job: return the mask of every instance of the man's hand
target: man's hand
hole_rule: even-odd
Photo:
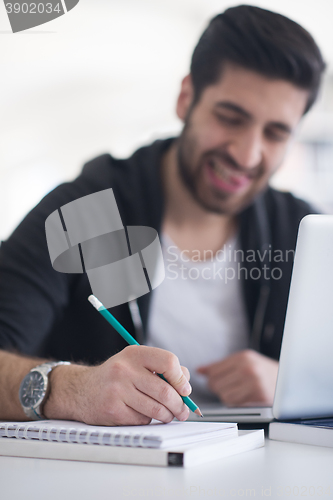
[[[147,424],[154,418],[163,422],[169,422],[175,417],[183,421],[189,417],[189,410],[179,395],[188,396],[192,390],[188,382],[189,374],[187,368],[181,367],[177,357],[170,352],[162,349],[144,346],[129,346],[99,366],[93,367],[73,366],[60,366],[55,368],[51,374],[51,392],[43,410],[46,417],[51,418],[64,418],[82,421],[88,424],[101,425],[134,425]],[[162,373],[169,383],[162,380],[156,373]],[[66,405],[61,405],[59,398],[68,400]],[[66,415],[62,414],[56,409],[62,407]]]
[[[219,362],[198,368],[197,372],[207,376],[209,388],[228,406],[239,406],[253,404],[257,403],[263,405],[271,406],[273,402],[278,370],[278,361],[269,358],[253,350],[248,349],[233,354]]]

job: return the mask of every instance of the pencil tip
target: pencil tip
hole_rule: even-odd
[[[199,408],[198,408],[193,412],[198,415],[202,418],[203,418],[203,414],[201,412]]]

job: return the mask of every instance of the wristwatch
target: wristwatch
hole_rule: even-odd
[[[48,396],[50,388],[49,377],[50,372],[57,366],[62,365],[69,365],[69,362],[60,361],[58,362],[47,362],[32,369],[24,378],[20,386],[19,393],[19,399],[25,414],[32,420],[36,420],[45,419],[42,413],[42,408]]]

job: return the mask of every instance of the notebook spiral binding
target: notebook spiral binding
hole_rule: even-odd
[[[93,430],[86,431],[69,427],[67,428],[59,426],[58,428],[52,426],[42,427],[38,429],[33,425],[15,424],[5,423],[0,425],[0,437],[33,440],[74,443],[82,444],[118,446],[141,447],[146,447],[144,440],[147,436],[143,434],[124,434],[107,432],[103,431],[98,433]]]

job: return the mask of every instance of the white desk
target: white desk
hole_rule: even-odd
[[[333,499],[333,449],[271,441],[267,440],[264,448],[189,469],[167,468],[72,462],[8,457],[0,457],[0,500],[86,500],[157,499],[178,499],[253,498],[289,499],[318,498],[324,500]]]

